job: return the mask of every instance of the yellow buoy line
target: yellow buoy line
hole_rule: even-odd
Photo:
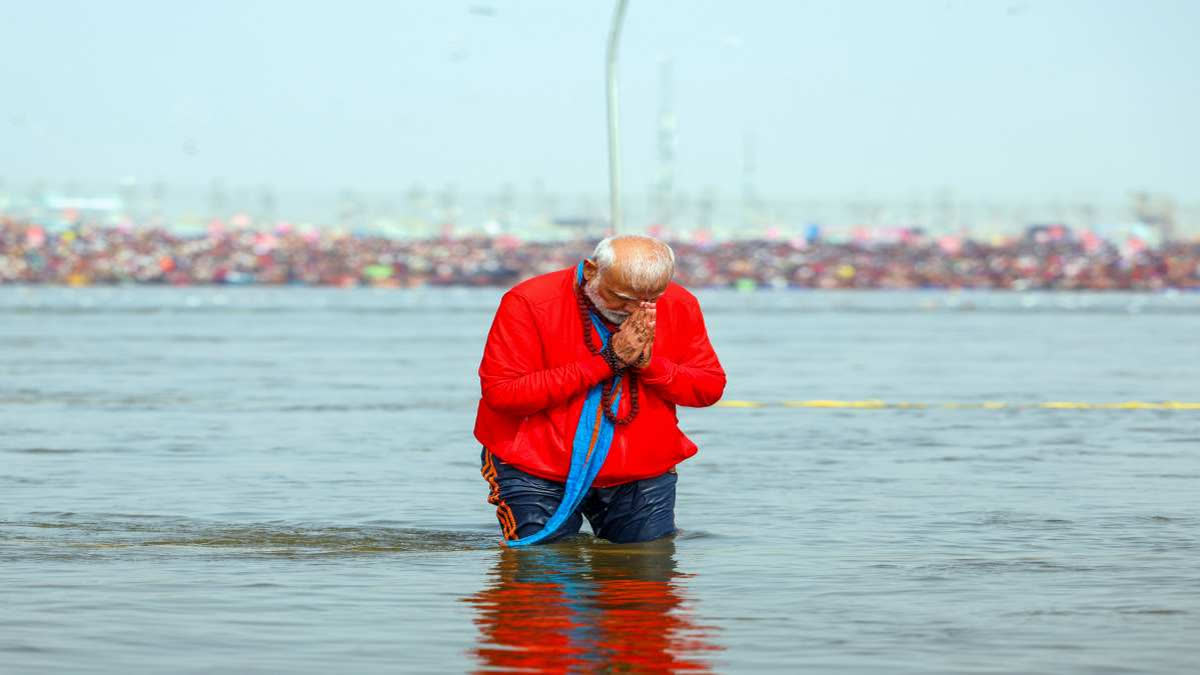
[[[865,400],[793,400],[776,403],[742,400],[724,400],[717,403],[717,407],[734,408],[757,408],[774,407],[820,409],[971,409],[994,410],[1017,409],[1098,410],[1200,410],[1200,402],[1165,401],[1155,402],[1139,401],[1107,402],[1054,401],[1027,403],[1011,403],[998,401],[926,403],[916,402],[889,402],[875,399]]]

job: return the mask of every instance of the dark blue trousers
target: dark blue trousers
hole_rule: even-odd
[[[675,533],[674,514],[677,474],[672,471],[655,477],[603,488],[591,488],[577,509],[554,534],[540,543],[547,543],[578,533],[585,515],[596,536],[617,543],[646,542]],[[552,516],[563,498],[564,484],[528,474],[504,462],[484,449],[482,453],[482,473],[492,489],[487,501],[497,506],[497,517],[506,540],[521,538],[538,532]]]

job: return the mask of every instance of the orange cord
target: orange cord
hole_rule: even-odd
[[[500,496],[500,487],[496,480],[497,473],[492,454],[485,450],[484,464],[481,470],[481,475],[489,482],[490,490],[487,501],[497,507],[496,513],[505,541],[517,538],[517,526],[514,514],[511,509]]]

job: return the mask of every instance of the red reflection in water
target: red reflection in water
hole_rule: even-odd
[[[722,649],[708,641],[714,629],[695,623],[690,601],[683,596],[680,580],[688,578],[675,569],[673,541],[636,546],[561,544],[530,549],[503,549],[494,565],[488,586],[466,600],[478,610],[475,622],[481,631],[475,653],[484,668],[551,672],[612,667],[638,671],[671,672],[675,671],[706,672],[710,670],[704,654]]]

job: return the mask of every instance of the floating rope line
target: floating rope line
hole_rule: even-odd
[[[995,401],[927,403],[917,402],[889,402],[872,399],[868,400],[795,400],[776,403],[742,400],[726,400],[718,402],[715,406],[727,408],[761,408],[774,407],[820,409],[942,409],[1009,410],[1047,409],[1060,410],[1185,410],[1200,411],[1200,402],[1165,401],[1159,402],[1134,401],[1110,402],[1051,401],[1036,403],[1012,403]]]

